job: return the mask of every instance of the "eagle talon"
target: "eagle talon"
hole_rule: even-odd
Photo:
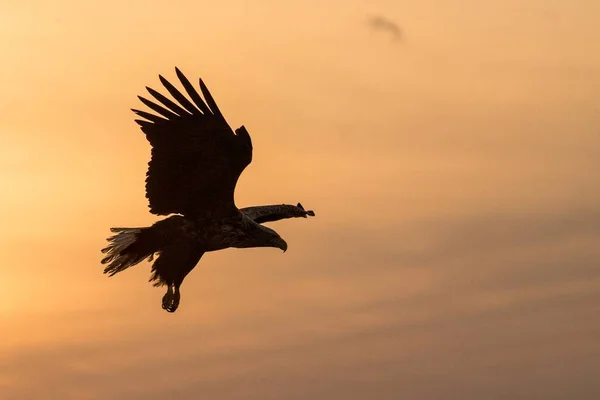
[[[173,286],[169,285],[167,291],[163,297],[162,300],[162,308],[166,310],[167,309],[170,302],[173,294],[172,287]]]
[[[174,288],[173,291],[173,286],[169,285],[168,289],[162,300],[162,308],[168,312],[172,313],[176,311],[179,305],[180,299],[180,292],[178,288]]]

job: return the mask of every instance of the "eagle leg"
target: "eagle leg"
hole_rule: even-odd
[[[176,311],[179,305],[180,301],[180,291],[178,286],[172,285],[168,285],[167,291],[162,299],[162,308],[168,312],[172,313]]]

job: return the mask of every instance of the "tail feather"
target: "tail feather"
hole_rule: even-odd
[[[100,251],[106,255],[101,262],[103,264],[109,264],[104,268],[104,273],[111,276],[139,263],[148,258],[152,260],[154,253],[153,249],[143,248],[147,246],[136,245],[140,236],[146,228],[111,228],[111,232],[118,234],[108,238],[109,245]]]
[[[110,243],[101,251],[105,256],[100,263],[107,264],[103,272],[112,276],[147,259],[153,261],[154,256],[160,254],[171,244],[186,238],[186,227],[188,223],[182,216],[175,215],[159,221],[148,227],[129,228],[121,227],[111,228],[111,232],[115,234],[106,240]]]

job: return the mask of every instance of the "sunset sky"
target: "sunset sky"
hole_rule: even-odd
[[[600,399],[600,28],[599,0],[444,0],[214,1],[0,1],[0,30],[0,400],[90,399],[415,400]],[[274,249],[228,250],[207,254],[182,285],[182,304],[174,315],[161,310],[162,290],[149,284],[150,264],[143,263],[110,279],[102,274],[101,250],[113,226],[147,226],[159,219],[148,212],[144,183],[150,147],[132,119],[147,85],[161,90],[158,73],[175,82],[175,65],[195,82],[202,76],[231,126],[246,125],[254,143],[254,160],[241,177],[236,192],[237,206],[303,202],[317,217],[270,223],[290,245],[285,255]],[[378,16],[396,22],[402,36],[373,28],[368,19]]]

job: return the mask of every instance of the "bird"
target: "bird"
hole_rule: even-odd
[[[139,100],[153,112],[131,109],[140,118],[135,120],[151,146],[151,154],[146,174],[145,191],[150,213],[165,218],[154,223],[150,226],[133,228],[119,227],[109,228],[113,235],[107,238],[108,245],[102,249],[104,273],[110,277],[146,260],[152,263],[150,281],[156,287],[167,287],[162,300],[162,308],[171,314],[178,309],[181,299],[181,286],[185,278],[195,267],[205,253],[230,248],[254,248],[263,247],[276,248],[286,252],[288,244],[277,232],[262,224],[285,219],[315,217],[314,211],[305,209],[301,204],[275,204],[237,208],[234,199],[236,184],[241,174],[252,161],[253,149],[251,137],[244,124],[234,130],[228,124],[203,80],[199,77],[199,87],[204,99],[179,68],[175,66],[175,72],[188,97],[160,74],[158,78],[174,101],[146,85],[146,89],[154,101],[138,95]]]
[[[376,29],[389,32],[393,38],[397,40],[401,39],[402,33],[399,25],[393,21],[387,18],[380,16],[373,16],[369,18],[369,25],[374,29]]]

